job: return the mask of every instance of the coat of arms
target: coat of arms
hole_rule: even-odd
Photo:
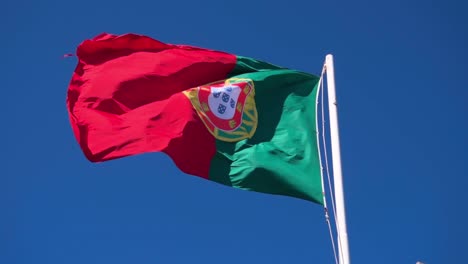
[[[256,129],[257,123],[257,112],[254,99],[255,94],[253,81],[249,79],[235,78],[225,80],[191,89],[184,92],[189,99],[207,128],[217,139],[230,142],[233,142],[252,137]]]

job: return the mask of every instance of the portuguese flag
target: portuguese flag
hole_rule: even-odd
[[[74,72],[68,89],[67,104],[73,132],[86,157],[93,163],[150,152],[163,152],[170,156],[178,168],[184,172],[240,189],[294,197],[323,204],[320,160],[317,140],[316,111],[319,77],[249,58],[218,51],[184,45],[167,44],[142,35],[130,34],[120,35],[102,34],[92,39],[82,42],[77,49],[78,64]]]

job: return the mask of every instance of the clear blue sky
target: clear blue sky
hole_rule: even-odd
[[[468,29],[467,4],[462,1],[261,1],[250,0],[228,1],[120,1],[56,1],[6,0],[0,8],[2,105],[0,134],[2,138],[0,188],[0,264],[38,263],[77,264],[88,263],[334,263],[322,207],[306,201],[233,189],[181,173],[167,156],[161,153],[147,154],[94,165],[86,160],[72,134],[65,105],[66,90],[77,58],[60,59],[62,55],[74,51],[79,43],[102,32],[118,34],[130,32],[144,34],[168,43],[193,45],[230,52],[309,72],[319,74],[326,53],[334,53],[335,60],[345,191],[352,263],[415,263],[418,259],[428,264],[451,263],[467,260],[468,212],[466,204],[468,181]]]

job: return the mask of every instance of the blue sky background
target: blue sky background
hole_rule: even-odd
[[[86,160],[72,134],[65,105],[66,90],[77,58],[60,59],[62,55],[74,51],[79,43],[102,32],[118,34],[130,32],[144,34],[168,43],[193,45],[230,52],[319,75],[326,53],[334,53],[335,61],[345,190],[351,258],[353,263],[415,263],[418,259],[428,264],[451,263],[467,259],[468,213],[467,206],[468,164],[468,29],[467,4],[462,1],[267,1],[242,0],[236,1],[89,1],[45,1],[5,0],[0,7],[2,104],[0,134],[2,139],[0,189],[0,263],[77,263],[330,263],[334,261],[322,207],[306,201],[233,189],[181,173],[167,156],[160,153],[146,154],[94,165]]]

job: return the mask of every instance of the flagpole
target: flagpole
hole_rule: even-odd
[[[339,264],[348,264],[350,263],[347,231],[346,222],[344,198],[342,175],[341,160],[339,136],[337,106],[335,86],[333,55],[329,54],[326,57],[325,65],[326,65],[328,96],[329,115],[330,127],[330,134],[332,153],[332,160],[336,209],[336,217],[339,257]]]

